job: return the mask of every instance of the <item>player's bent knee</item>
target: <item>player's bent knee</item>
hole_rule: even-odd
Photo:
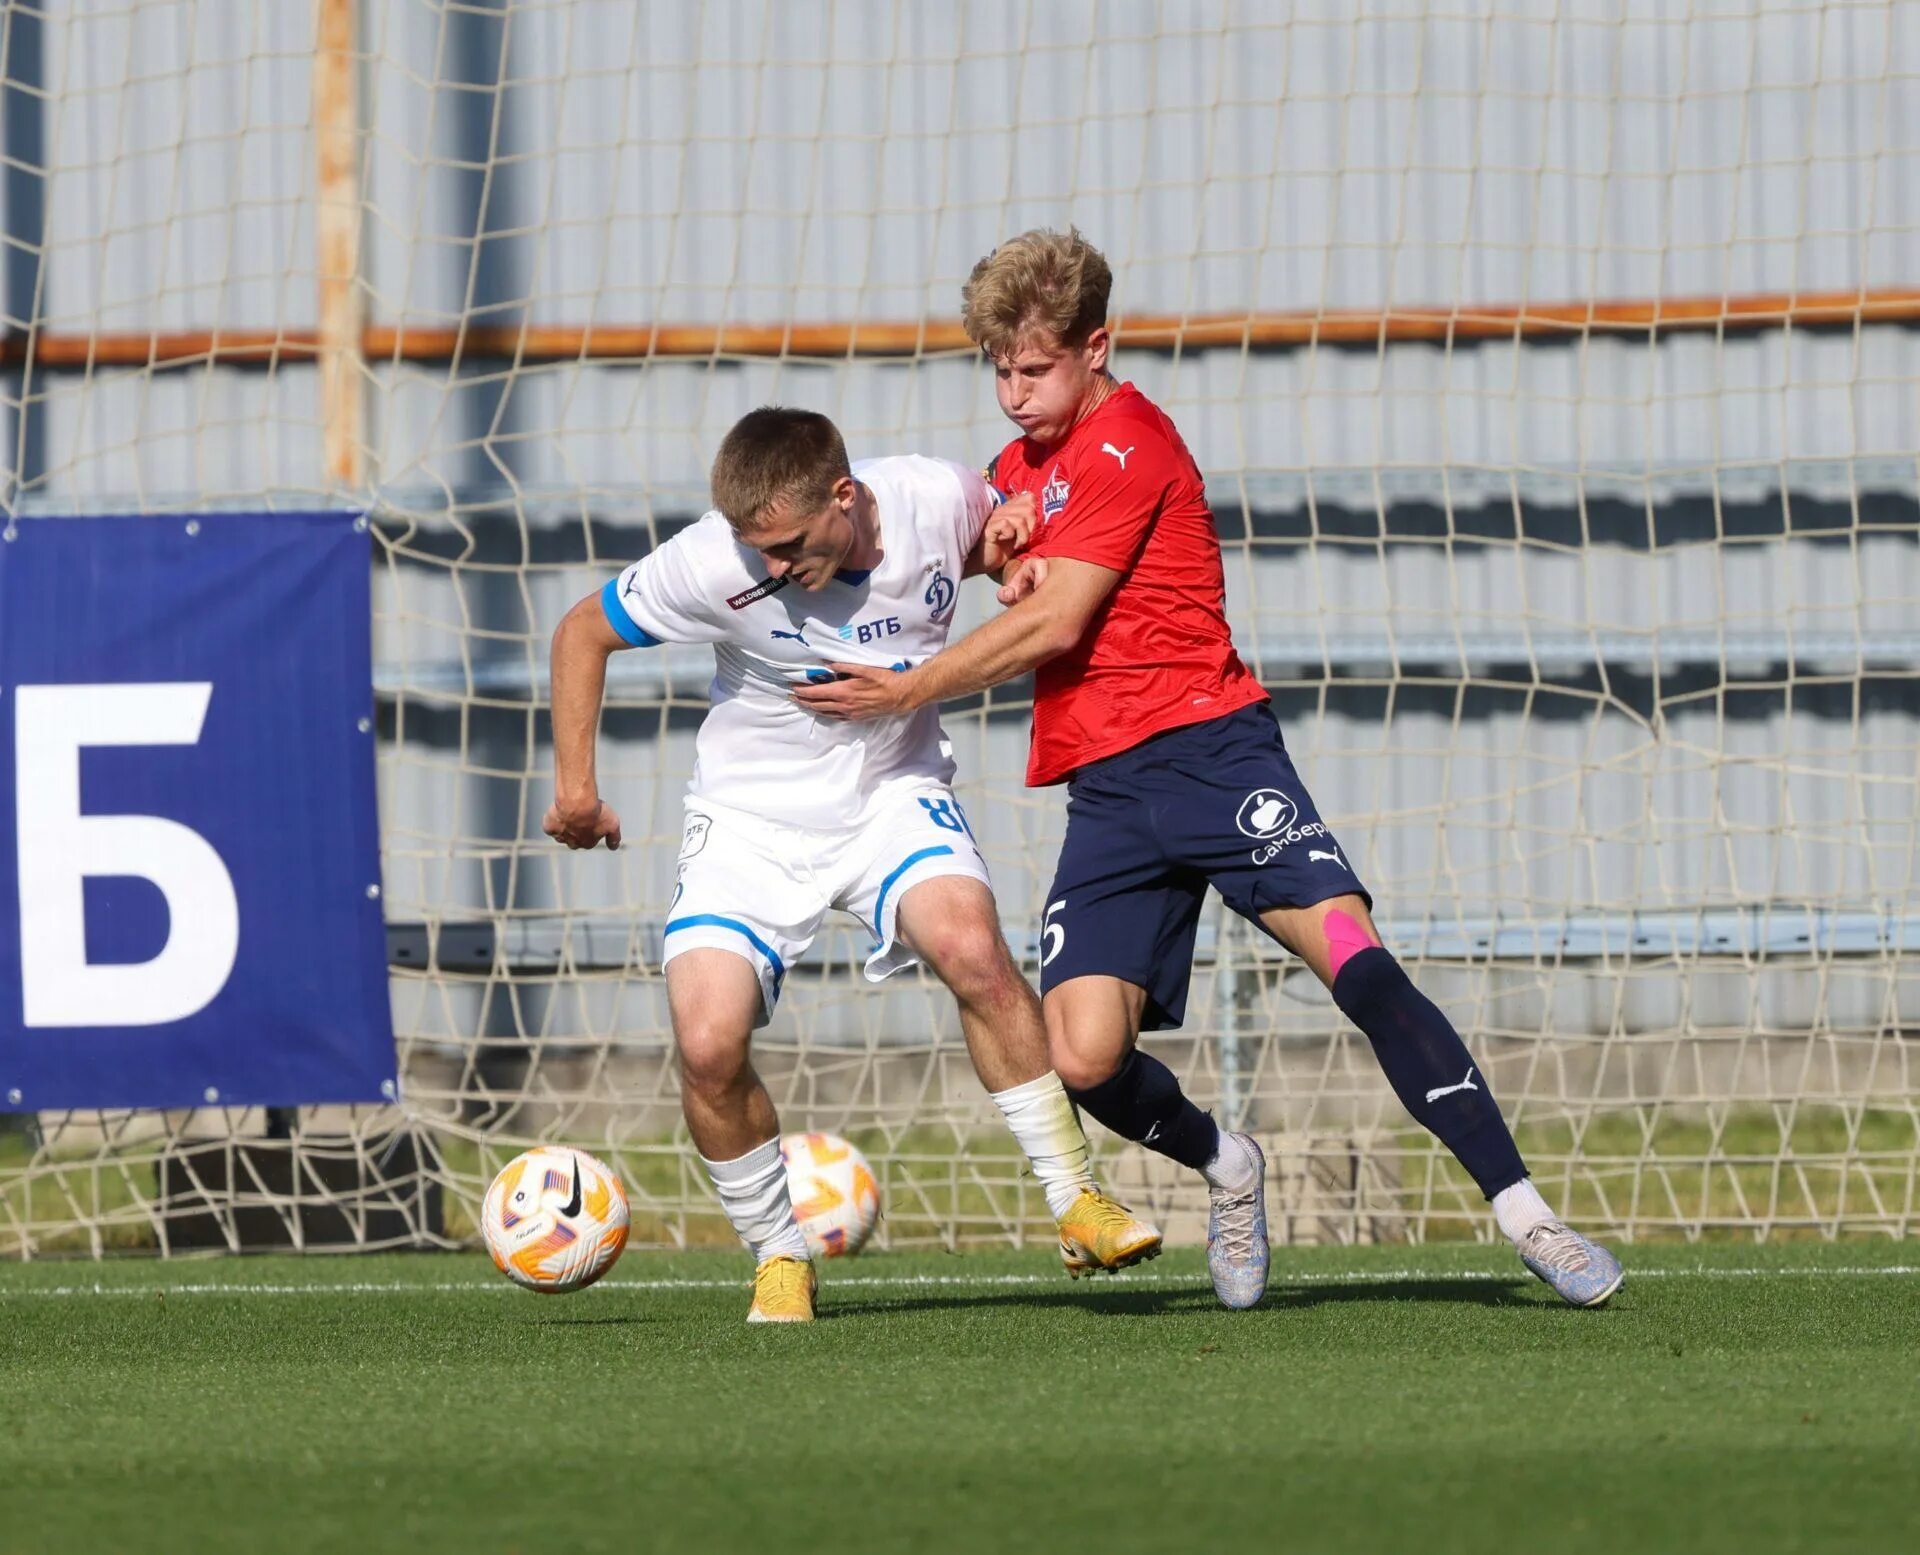
[[[1049,1046],[1049,1064],[1069,1093],[1090,1091],[1107,1082],[1117,1073],[1120,1065],[1103,1058],[1093,1058]]]
[[[704,1095],[723,1095],[740,1087],[751,1075],[749,1038],[743,1033],[696,1027],[678,1034],[677,1044],[679,1049],[683,1086]]]
[[[1048,991],[1042,1001],[1050,1063],[1068,1089],[1090,1089],[1110,1079],[1121,1069],[1137,1040],[1145,999],[1144,991],[1107,976],[1087,976],[1067,980]]]
[[[963,920],[926,930],[910,942],[918,955],[962,1003],[983,1006],[998,1005],[1011,998],[1033,998],[1032,990],[1017,968],[996,923]]]
[[[998,953],[969,951],[950,961],[940,973],[941,980],[962,1006],[985,1012],[998,1012],[1035,1004],[1037,997],[1002,950]]]
[[[1117,1043],[1106,1033],[1095,1034],[1059,1026],[1050,1018],[1047,1031],[1049,1064],[1069,1091],[1091,1090],[1112,1078],[1124,1063],[1131,1044],[1123,1039]]]

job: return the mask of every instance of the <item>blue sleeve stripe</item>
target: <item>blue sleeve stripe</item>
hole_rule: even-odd
[[[884,934],[884,905],[890,891],[899,878],[915,865],[929,858],[952,854],[954,850],[949,846],[943,844],[926,847],[911,854],[896,867],[884,880],[877,896],[874,917],[875,931]]]
[[[725,928],[739,934],[764,956],[774,970],[776,996],[786,973],[785,965],[775,950],[749,926],[739,920],[722,915],[706,913],[688,915],[668,921],[662,931],[664,937],[682,929],[698,926],[712,926]]]
[[[633,622],[623,605],[619,603],[618,578],[608,581],[601,592],[601,603],[608,622],[625,642],[634,647],[660,646],[660,640],[653,637]]]

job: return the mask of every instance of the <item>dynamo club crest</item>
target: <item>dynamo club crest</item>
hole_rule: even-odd
[[[952,611],[957,595],[956,585],[947,575],[937,566],[925,592],[924,601],[929,606],[931,619],[937,622],[944,622]]]

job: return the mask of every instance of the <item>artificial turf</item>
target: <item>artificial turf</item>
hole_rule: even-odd
[[[629,1253],[600,1288],[562,1299],[512,1289],[480,1255],[0,1265],[0,1549],[190,1551],[1008,1550],[1735,1551],[1920,1549],[1920,1272],[1912,1243],[1628,1248],[1629,1285],[1604,1312],[1566,1310],[1501,1248],[1279,1249],[1268,1300],[1249,1314],[1218,1309],[1196,1252],[1174,1252],[1136,1275],[1074,1287],[1042,1253],[875,1255],[826,1267],[821,1321],[809,1328],[747,1328],[744,1255]]]

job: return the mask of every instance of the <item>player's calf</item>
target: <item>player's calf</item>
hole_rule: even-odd
[[[667,967],[669,1001],[680,1062],[683,1112],[724,1213],[756,1260],[755,1295],[749,1321],[797,1321],[812,1317],[813,1288],[809,1251],[793,1211],[775,1107],[750,1063],[750,1033],[762,994],[752,965],[732,952],[703,948],[676,957]]]
[[[1092,1175],[1084,1131],[1058,1075],[1049,1067],[1046,1032],[1039,1000],[1016,965],[1000,931],[991,893],[979,882],[962,876],[928,880],[909,892],[900,907],[899,931],[916,953],[954,994],[974,1067],[1031,1165],[1059,1227],[1062,1258],[1070,1274],[1117,1270],[1158,1254],[1161,1233],[1100,1192]]]
[[[906,893],[899,908],[898,931],[905,942],[954,995],[973,1067],[1032,1164],[1057,1221],[1081,1194],[1094,1189],[1084,1134],[1059,1080],[1047,1064],[1045,1033],[1037,997],[1012,959],[999,928],[991,893],[981,882],[965,877],[940,877],[923,882]]]
[[[1397,960],[1382,945],[1370,944],[1343,959],[1330,985],[1336,1004],[1367,1037],[1395,1093],[1412,1116],[1445,1143],[1489,1199],[1528,1175],[1515,1143],[1479,1069],[1454,1027],[1440,1010],[1416,988]]]
[[[1115,1133],[1201,1172],[1212,1188],[1244,1193],[1258,1176],[1251,1156],[1185,1095],[1171,1069],[1135,1046],[1146,990],[1124,979],[1105,975],[1082,975],[1054,986],[1045,997],[1049,1053],[1075,1104]]]
[[[986,883],[970,876],[950,875],[926,879],[908,890],[899,904],[895,933],[954,996],[976,1073],[991,1092],[1034,1079],[1049,1071],[1045,1031],[1036,994],[1018,968],[1000,930],[994,897]]]
[[[1231,1309],[1253,1306],[1264,1292],[1271,1262],[1264,1202],[1264,1158],[1249,1135],[1221,1131],[1212,1118],[1185,1097],[1174,1074],[1158,1060],[1136,1048],[1129,1052],[1115,1073],[1097,1084],[1073,1090],[1075,1101],[1110,1130],[1200,1171],[1209,1188],[1209,1271],[1217,1296]]]
[[[1221,1132],[1212,1117],[1186,1097],[1173,1073],[1160,1061],[1136,1048],[1127,1054],[1117,1070],[1099,1083],[1075,1087],[1071,1094],[1077,1104],[1113,1132],[1202,1172],[1220,1151]]]
[[[1450,1149],[1492,1204],[1497,1221],[1530,1270],[1574,1306],[1599,1306],[1619,1288],[1624,1275],[1614,1254],[1559,1222],[1528,1176],[1516,1144],[1475,1061],[1445,1015],[1415,987],[1401,965],[1343,912],[1327,913],[1335,954],[1331,987],[1337,1004],[1365,1034],[1404,1107]]]

